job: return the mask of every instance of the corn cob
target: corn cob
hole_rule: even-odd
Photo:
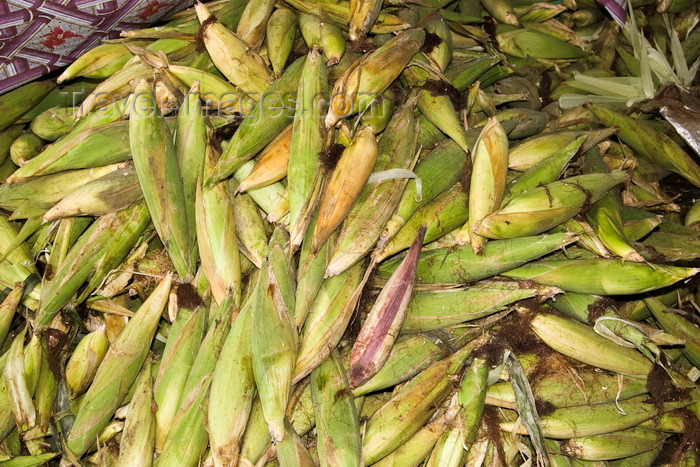
[[[539,286],[525,287],[515,282],[488,281],[478,283],[469,287],[438,289],[417,292],[408,306],[406,319],[402,328],[402,333],[413,333],[445,328],[468,321],[474,320],[497,313],[517,301],[535,297],[542,298],[553,296],[559,292],[557,288]]]
[[[241,294],[241,268],[238,248],[232,246],[237,246],[236,229],[236,224],[233,204],[229,197],[226,182],[220,182],[206,188],[202,188],[203,178],[213,171],[216,164],[216,155],[211,145],[206,145],[205,152],[205,168],[197,183],[195,210],[196,238],[198,242],[202,268],[209,283],[212,296],[217,303],[221,303],[227,295],[232,294],[235,306],[239,306]]]
[[[125,466],[140,465],[148,467],[152,465],[156,431],[155,417],[152,410],[153,398],[153,389],[151,373],[151,357],[145,360],[140,376],[135,383],[135,393],[130,402],[120,442],[119,460],[117,466]]]
[[[186,200],[184,196],[183,181],[171,135],[164,123],[163,117],[156,111],[152,86],[143,80],[135,89],[136,96],[129,123],[130,143],[134,164],[148,209],[156,229],[166,248],[176,270],[181,278],[186,279],[194,274],[194,263],[196,259],[196,250],[192,248],[194,235],[189,229],[190,221],[187,216]]]
[[[386,361],[406,317],[406,310],[412,294],[415,281],[415,270],[426,229],[421,228],[403,261],[389,279],[374,304],[353,346],[348,373],[351,388],[355,388],[365,383],[379,371]]]
[[[159,410],[155,414],[155,441],[154,446],[157,453],[162,450],[183,396],[182,392],[203,337],[204,330],[206,325],[206,316],[205,311],[201,308],[193,310],[180,309],[177,317],[172,326],[159,368],[153,384],[153,399]]]
[[[284,437],[284,412],[287,406],[297,347],[297,333],[288,309],[272,296],[280,291],[268,263],[264,262],[261,268],[260,279],[266,285],[259,288],[256,295],[257,309],[252,322],[252,357],[253,373],[270,435],[275,441],[281,441]],[[270,334],[271,328],[276,331]],[[275,323],[272,328],[271,323]]]
[[[657,405],[647,401],[647,396],[639,396],[625,401],[599,404],[590,406],[580,406],[556,409],[552,414],[541,417],[541,423],[545,436],[555,439],[565,439],[577,437],[601,435],[633,427],[660,414],[692,404],[692,399],[665,403]],[[523,429],[516,426],[516,422],[504,422],[500,425],[502,430],[522,434],[526,433]],[[627,414],[620,415],[618,406]]]
[[[651,369],[651,364],[641,353],[626,347],[622,347],[598,335],[588,326],[569,319],[552,315],[538,315],[531,322],[531,326],[535,333],[546,343],[559,352],[572,358],[595,366],[635,377],[644,378]]]
[[[626,175],[622,173],[613,173],[609,174],[590,174],[571,177],[565,180],[553,182],[541,187],[536,188],[511,200],[506,206],[475,223],[474,230],[477,234],[490,238],[512,238],[520,236],[536,235],[547,231],[578,214],[587,204],[598,200],[610,189],[626,179]]]
[[[113,44],[102,44],[84,53],[66,68],[56,80],[59,84],[65,81],[71,80],[78,77],[97,78],[105,78],[122,69],[132,56],[132,55],[124,44],[118,43]],[[139,45],[145,45],[145,42],[140,42]]]
[[[407,179],[393,179],[371,184],[365,188],[338,232],[338,238],[326,271],[327,276],[334,276],[346,270],[366,255],[374,245],[397,205],[402,192],[407,183]],[[416,120],[413,114],[414,101],[409,100],[394,113],[386,130],[379,141],[377,160],[375,164],[375,171],[398,169],[409,169],[413,167],[417,130]]]
[[[456,239],[458,243],[466,243],[468,239],[475,254],[481,254],[485,240],[475,232],[474,226],[499,207],[505,190],[508,161],[508,146],[507,137],[503,128],[493,116],[483,128],[481,133],[475,144],[472,165],[471,182],[469,186],[469,219],[467,223],[457,234]]]
[[[383,93],[401,72],[410,59],[419,49],[425,38],[425,32],[420,29],[402,32],[372,53],[356,62],[336,81],[331,96],[330,108],[325,119],[326,128],[334,126],[343,118],[358,112],[370,105],[373,100]]]
[[[297,16],[291,9],[285,8],[279,8],[272,13],[266,27],[266,39],[268,55],[273,70],[276,76],[280,76],[284,70],[285,66],[293,47],[296,34],[297,24]]]
[[[359,298],[357,291],[362,279],[363,268],[359,264],[338,275],[325,279],[304,324],[301,336],[296,364],[294,371],[293,383],[297,382],[307,375],[325,359],[340,340],[349,322],[356,304]]]
[[[312,196],[320,154],[323,148],[323,131],[320,111],[317,100],[318,96],[325,94],[327,86],[327,71],[321,60],[320,52],[315,48],[309,52],[304,67],[297,94],[297,100],[300,104],[296,109],[294,124],[290,146],[290,154],[288,172],[289,200],[290,204],[290,225],[291,245],[293,249],[300,245],[309,222],[311,207],[315,201]]]
[[[326,242],[317,253],[312,253],[311,248],[312,238],[315,228],[317,213],[314,213],[302,244],[297,271],[297,286],[295,296],[295,322],[297,329],[301,329],[319,291],[322,286],[329,257],[330,241]]]
[[[253,157],[276,137],[292,120],[294,116],[293,110],[296,100],[290,98],[297,89],[306,58],[299,58],[287,67],[283,75],[272,84],[268,91],[246,117],[227,145],[222,155],[214,173],[204,184],[208,185],[223,180],[238,170],[247,161]]]
[[[21,135],[15,139],[10,147],[10,158],[17,166],[21,166],[25,164],[40,153],[44,145],[44,141],[33,133],[29,132]]]
[[[417,268],[417,276],[419,281],[432,283],[457,283],[472,282],[511,270],[532,260],[545,255],[573,242],[577,239],[567,234],[552,234],[535,237],[489,242],[485,246],[482,255],[475,255],[469,246],[445,247],[428,251],[422,252]],[[379,275],[386,278],[397,266],[399,260],[389,260],[378,267]]]
[[[620,384],[619,377],[597,373],[593,371],[578,371],[575,375],[566,370],[544,375],[532,381],[533,391],[536,398],[550,403],[555,407],[565,407],[613,402],[617,400],[624,400],[647,393],[646,383],[643,379],[625,378]],[[498,382],[488,388],[486,399],[487,404],[510,408],[515,408],[515,395],[509,382]],[[571,390],[571,385],[576,385],[575,389]]]
[[[46,327],[57,313],[71,298],[83,284],[86,279],[90,278],[90,285],[83,289],[82,295],[88,294],[95,290],[107,274],[123,260],[145,229],[148,222],[148,212],[143,203],[136,203],[125,210],[103,216],[86,230],[75,243],[50,282],[43,284],[39,309],[34,324],[40,329]]]
[[[312,238],[311,252],[315,254],[328,239],[332,233],[343,221],[351,210],[355,202],[361,194],[375,164],[378,153],[378,147],[373,131],[370,127],[366,127],[356,133],[350,145],[344,150],[323,189],[320,197],[317,220],[314,227],[314,234]]]
[[[287,172],[292,134],[292,125],[290,125],[267,146],[261,153],[252,170],[241,183],[236,190],[239,192],[244,192],[249,189],[259,188],[281,180],[286,177]]]
[[[616,459],[633,456],[659,447],[669,435],[661,432],[637,426],[633,428],[606,434],[584,437],[574,438],[567,440],[561,444],[562,452],[576,458],[594,461]]]
[[[266,30],[266,26],[274,10],[275,2],[270,0],[260,1],[255,3],[251,2],[247,3],[236,28],[236,35],[247,44],[252,49],[256,51],[259,50],[265,37]]]
[[[589,260],[564,260],[542,261],[525,265],[502,274],[520,280],[524,279],[531,280],[541,284],[559,287],[566,291],[588,294],[603,295],[616,295],[642,293],[662,288],[693,276],[699,271],[694,268],[687,268],[659,265],[635,263],[621,263],[616,260],[593,259]]]
[[[9,159],[10,151],[11,146],[15,140],[23,134],[24,129],[23,125],[13,125],[8,128],[0,133],[0,159],[3,163],[7,162],[12,163],[12,159]]]
[[[28,83],[18,88],[4,94],[0,99],[0,128],[0,132],[6,129],[30,110],[50,93],[56,87],[56,83],[50,80],[44,81],[36,81]]]
[[[254,380],[251,359],[251,330],[252,314],[259,292],[255,291],[241,310],[226,338],[213,374],[209,399],[218,410],[209,410],[207,424],[214,465],[230,465],[236,463],[240,452],[240,446],[253,403]],[[265,274],[260,274],[256,289],[264,288],[265,284],[260,278]],[[229,376],[233,374],[239,375],[234,380]]]
[[[87,335],[79,342],[68,361],[65,372],[66,385],[69,398],[74,399],[84,393],[90,385],[109,347],[109,343],[104,329],[99,329]]]
[[[232,197],[234,215],[234,219],[236,223],[236,237],[242,254],[258,268],[260,268],[266,253],[267,243],[267,237],[265,231],[265,223],[256,204],[247,193],[240,193]],[[233,193],[239,185],[233,178],[229,183],[229,192]]]
[[[352,466],[361,465],[362,446],[358,414],[345,371],[338,354],[334,351],[322,364],[311,373],[311,393],[314,403],[319,460],[321,466],[335,466],[345,465]]]
[[[558,148],[563,148],[584,135],[586,139],[579,151],[584,152],[616,132],[614,129],[606,129],[597,131],[565,131],[548,133],[528,139],[514,146],[509,152],[509,168],[515,170],[524,171],[536,164],[550,157],[558,152]]]
[[[285,420],[285,434],[284,439],[275,443],[277,459],[280,467],[290,467],[294,466],[305,467],[312,467],[316,465],[304,442],[299,435],[287,420]]]
[[[213,16],[203,4],[196,4],[195,9],[199,20],[202,25],[200,33],[203,41],[215,65],[233,85],[240,89],[256,101],[260,98],[270,85],[270,72],[262,59],[253,49],[249,48],[245,41],[228,29]]]
[[[339,62],[345,53],[346,45],[342,32],[338,26],[330,20],[310,14],[301,13],[299,16],[299,29],[308,47],[318,46],[323,53],[327,61],[327,66],[333,65]]]
[[[50,222],[63,218],[89,215],[94,216],[99,216],[116,212],[125,209],[133,203],[142,198],[142,192],[133,165],[127,165],[101,177],[87,182],[79,188],[66,196],[57,203],[43,215],[43,222]]]
[[[112,344],[101,364],[90,387],[83,400],[72,428],[66,439],[68,449],[77,456],[85,454],[96,435],[106,427],[115,411],[121,403],[130,387],[136,379],[145,360],[159,320],[167,299],[172,281],[172,275],[167,275],[159,285],[141,306],[116,340]]]
[[[35,387],[34,375],[38,376],[40,370],[26,364],[27,357],[33,354],[28,347],[24,349],[24,341],[27,331],[26,326],[13,340],[8,352],[3,373],[10,407],[19,431],[24,432],[36,425],[36,409],[32,398]],[[27,374],[27,370],[31,370],[33,374]]]
[[[579,47],[557,38],[532,29],[516,29],[498,34],[496,38],[499,48],[503,52],[514,57],[523,58],[548,59],[556,60],[559,59],[574,59],[586,57],[587,53]],[[528,44],[524,47],[520,44]]]

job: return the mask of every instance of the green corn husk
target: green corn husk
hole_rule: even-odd
[[[450,284],[472,282],[509,271],[532,260],[548,254],[574,242],[576,238],[564,233],[490,242],[486,244],[481,255],[474,254],[470,246],[445,247],[428,251],[422,252],[417,268],[417,277],[420,282]],[[380,265],[378,270],[380,277],[387,277],[397,267],[399,260],[393,259]]]
[[[153,399],[158,408],[155,417],[156,428],[154,445],[157,452],[162,451],[168,433],[172,427],[173,420],[176,418],[180,402],[183,397],[183,390],[202,341],[206,323],[206,313],[201,307],[187,314],[184,308],[179,310],[178,315],[172,326],[159,368],[154,380]]]
[[[289,210],[288,187],[284,186],[280,181],[260,188],[252,189],[247,190],[244,194],[249,195],[258,207],[268,214],[267,218],[271,222],[280,222],[286,225],[289,224],[288,215]],[[255,164],[253,161],[248,161],[241,166],[235,173],[233,178],[239,183],[245,180],[250,174]],[[277,214],[277,218],[273,219],[273,214]]]
[[[40,466],[45,465],[50,461],[60,455],[60,453],[49,453],[51,452],[34,455],[24,456],[16,456],[10,459],[3,462],[4,467],[36,467]]]
[[[298,382],[322,362],[324,361],[340,340],[351,318],[354,309],[359,297],[357,290],[362,281],[363,267],[359,264],[338,275],[325,279],[316,297],[315,302],[305,321],[301,335],[296,365],[294,370],[293,383]]]
[[[311,372],[311,393],[314,403],[314,408],[318,441],[318,453],[321,466],[352,466],[361,465],[362,445],[358,414],[345,371],[337,352],[332,352],[330,356],[317,368]]]
[[[43,284],[38,312],[34,322],[40,330],[47,326],[56,314],[71,298],[89,277],[90,286],[82,291],[82,295],[89,294],[97,288],[107,274],[121,262],[136,243],[149,222],[148,211],[143,203],[136,203],[125,210],[103,216],[90,226],[73,245],[50,282]]]
[[[501,33],[496,36],[499,49],[503,52],[514,57],[521,58],[548,59],[552,60],[563,59],[580,59],[588,56],[587,52],[576,46],[565,41],[532,29],[516,29]]]
[[[109,342],[104,329],[99,329],[94,331],[82,338],[71,355],[67,363],[65,371],[65,380],[69,398],[74,399],[84,393],[89,387],[99,367],[109,348]]]
[[[194,265],[197,253],[194,247],[195,232],[190,231],[182,176],[172,138],[163,118],[156,110],[154,92],[151,84],[141,81],[134,90],[136,95],[129,122],[129,133],[130,145],[136,171],[146,204],[152,220],[161,240],[164,244],[179,276],[184,279],[194,275]]]
[[[256,101],[267,89],[271,82],[270,72],[262,58],[255,51],[254,44],[247,45],[243,38],[239,37],[212,16],[207,7],[203,5],[197,5],[195,9],[199,20],[202,25],[200,29],[200,34],[213,62],[226,78],[235,86],[251,96]]]
[[[469,187],[468,221],[456,236],[457,243],[463,244],[470,243],[474,252],[480,254],[486,240],[475,232],[474,226],[478,224],[487,216],[495,211],[500,206],[506,185],[506,176],[508,165],[508,141],[505,131],[496,118],[492,116],[483,128],[475,144],[472,160],[472,170]]]
[[[622,203],[618,190],[613,188],[591,205],[590,209],[586,214],[586,218],[605,248],[625,260],[640,262],[644,260],[630,244],[622,230]],[[585,173],[606,172],[607,167],[596,147],[586,152],[586,160],[583,169]]]
[[[84,185],[101,177],[119,170],[121,164],[113,164],[107,166],[65,172],[29,179],[18,183],[4,184],[0,187],[0,207],[7,210],[14,211],[13,218],[24,218],[42,215],[55,204]]]
[[[454,187],[442,194],[418,210],[385,246],[379,255],[375,252],[372,257],[380,261],[409,247],[420,228],[426,228],[426,233],[423,242],[425,244],[437,240],[465,223],[468,216],[467,202],[468,198],[461,183],[457,183]]]
[[[664,133],[656,130],[642,122],[612,111],[602,106],[590,104],[587,107],[595,116],[599,120],[607,126],[615,126],[619,128],[618,134],[621,141],[628,145],[638,156],[680,175],[696,186],[700,186],[700,167],[683,149]]]
[[[288,403],[297,345],[297,333],[289,310],[284,306],[284,302],[276,299],[274,295],[279,293],[279,286],[268,264],[263,262],[260,280],[267,284],[256,292],[256,310],[252,322],[252,339],[251,344],[253,373],[270,435],[275,441],[281,441],[284,436],[284,414]]]
[[[167,275],[134,315],[116,340],[112,344],[101,364],[91,386],[83,399],[72,428],[66,439],[67,446],[74,455],[80,456],[86,452],[97,434],[104,429],[136,379],[145,360],[159,320],[166,303],[172,281],[172,275]]]
[[[577,153],[587,138],[582,136],[565,145],[561,150],[535,164],[513,180],[507,186],[507,192],[504,196],[501,206],[504,206],[514,198],[540,186],[556,181],[561,175],[568,164]]]
[[[230,198],[227,188],[227,183],[221,182],[204,188],[201,180],[213,171],[216,164],[216,155],[211,145],[206,145],[205,168],[201,178],[196,182],[195,213],[196,240],[198,244],[202,270],[208,281],[212,295],[216,303],[221,303],[229,294],[233,295],[235,306],[239,306],[241,297],[241,265],[239,256],[238,241],[236,235],[235,205]]]
[[[455,424],[455,420],[458,413],[459,406],[456,393],[451,399],[445,410],[440,413],[431,421],[424,426],[409,439],[391,453],[373,465],[380,467],[418,467],[429,454],[442,434]]]
[[[274,1],[267,0],[255,3],[248,2],[243,11],[236,29],[236,35],[254,50],[259,50],[265,37],[266,30],[266,26],[274,9],[275,3]]]
[[[285,66],[293,47],[296,34],[297,24],[297,16],[291,9],[285,8],[279,8],[272,13],[266,27],[266,36],[268,56],[270,60],[272,68],[276,76],[281,76]]]
[[[242,441],[253,403],[255,384],[251,356],[251,327],[253,310],[256,306],[256,298],[262,293],[256,290],[253,295],[249,298],[234,322],[221,350],[212,378],[209,400],[217,409],[208,411],[207,426],[214,465],[231,465],[237,463]],[[260,274],[256,289],[264,288],[264,274]],[[237,378],[230,378],[235,374]]]
[[[14,141],[23,134],[24,130],[24,125],[13,125],[5,130],[0,132],[0,159],[3,163],[8,162],[13,162],[9,158],[10,153],[10,149]]]
[[[296,100],[291,98],[297,89],[305,61],[305,56],[298,59],[288,66],[283,75],[271,85],[268,91],[248,114],[230,140],[221,156],[213,175],[205,182],[205,186],[223,180],[238,170],[247,161],[253,157],[276,137],[294,119],[294,107]]]
[[[10,408],[19,431],[24,432],[36,425],[36,410],[32,396],[35,388],[33,375],[39,376],[39,370],[25,363],[30,355],[29,346],[25,352],[24,344],[27,328],[25,327],[13,340],[7,354],[7,358],[3,372],[4,380]],[[32,374],[28,374],[28,369]]]
[[[331,21],[325,21],[321,18],[314,15],[301,13],[299,16],[299,29],[304,40],[308,47],[318,46],[323,53],[327,61],[327,67],[338,63],[345,53],[346,46],[342,31]]]
[[[621,431],[593,436],[573,438],[565,441],[560,445],[562,452],[572,457],[591,461],[610,460],[633,456],[659,447],[669,435],[661,432],[642,427],[635,427]]]
[[[402,262],[387,281],[372,307],[353,345],[348,373],[351,388],[355,388],[365,383],[379,371],[386,361],[406,317],[406,311],[413,292],[413,287],[415,283],[415,270],[426,229],[421,228]]]
[[[477,234],[493,239],[514,238],[520,236],[535,235],[545,232],[572,218],[590,203],[597,201],[610,189],[626,179],[626,175],[622,173],[613,173],[609,174],[592,174],[570,177],[564,180],[556,181],[534,189],[513,199],[501,209],[487,216],[475,224],[474,230]]]
[[[96,47],[85,52],[66,68],[56,80],[59,84],[65,81],[71,80],[78,77],[97,78],[106,78],[118,71],[128,62],[132,55],[124,44],[118,43],[112,44],[101,44]]]
[[[155,419],[153,411],[153,383],[151,373],[151,359],[147,357],[140,375],[135,384],[135,391],[130,403],[119,445],[119,458],[117,466],[124,467],[137,465],[148,467],[152,466],[156,431]]]
[[[181,169],[183,191],[189,232],[195,232],[196,228],[195,214],[196,210],[195,204],[198,180],[204,173],[205,160],[207,156],[206,151],[207,130],[200,101],[200,85],[197,81],[185,95],[183,104],[177,117],[174,143],[178,164]],[[195,242],[191,247],[196,250],[197,246]]]
[[[619,377],[591,371],[578,371],[575,377],[564,370],[538,377],[532,381],[533,392],[536,398],[547,402],[558,408],[612,402],[619,400],[624,400],[647,393],[646,381],[634,378],[624,378],[621,382]],[[486,399],[487,404],[510,408],[515,408],[515,395],[510,382],[498,382],[488,388]]]
[[[403,333],[414,333],[423,332],[450,327],[458,324],[482,318],[502,311],[515,302],[535,297],[541,298],[552,297],[561,291],[557,288],[542,286],[524,286],[518,282],[498,281],[485,281],[466,287],[438,289],[417,292],[408,305],[407,316],[401,331]]]
[[[458,392],[458,401],[461,408],[460,415],[460,420],[463,425],[459,428],[462,435],[462,442],[463,446],[470,447],[474,443],[482,417],[488,386],[488,381],[489,367],[485,360],[475,357],[467,371]]]
[[[312,467],[316,465],[308,450],[304,441],[287,420],[285,419],[284,423],[285,431],[285,435],[283,440],[275,442],[276,453],[278,462],[280,467]]]
[[[352,6],[348,1],[328,2],[308,2],[304,0],[290,0],[289,4],[300,11],[317,15],[326,14],[335,22],[345,28],[349,26],[349,19]],[[396,16],[380,11],[372,25],[371,23],[369,32],[375,34],[387,34],[400,31],[407,28],[409,26]]]
[[[347,117],[362,110],[370,105],[372,101],[381,95],[401,72],[413,55],[417,53],[425,38],[425,33],[421,28],[400,33],[378,49],[357,61],[337,80],[331,93],[332,97],[329,110],[325,120],[326,127],[335,126],[343,117]]]
[[[434,406],[441,403],[448,395],[450,390],[449,377],[458,371],[478,341],[474,341],[447,358],[435,363],[420,373],[403,386],[390,400],[374,413],[367,423],[363,445],[363,453],[366,464],[371,464],[388,455],[420,430],[421,426],[430,419],[435,410]]]
[[[44,214],[43,221],[50,222],[62,218],[82,216],[99,216],[119,211],[125,209],[133,203],[142,198],[142,192],[135,169],[131,164],[86,183],[63,198]]]
[[[579,151],[584,152],[616,132],[614,128],[595,131],[565,131],[548,133],[530,138],[514,146],[509,152],[509,168],[514,170],[523,171],[527,170],[536,164],[550,157],[558,152],[562,148],[570,144],[579,138],[585,136],[586,139]]]
[[[44,145],[44,141],[32,132],[28,133],[25,133],[16,138],[10,147],[10,158],[16,165],[21,166],[25,164],[30,160],[37,156],[41,151]]]
[[[652,467],[660,453],[663,446],[661,446],[654,449],[635,455],[622,459],[615,460],[609,463],[613,467]]]
[[[0,348],[4,348],[4,344],[11,328],[11,324],[20,303],[24,290],[24,283],[20,282],[15,285],[0,305]]]
[[[592,327],[560,316],[540,314],[533,319],[530,324],[533,330],[545,343],[559,352],[571,358],[608,370],[639,378],[645,378],[652,368],[652,363],[640,353],[627,347],[623,347],[595,333]]]
[[[666,287],[696,274],[699,269],[650,264],[634,263],[621,263],[617,260],[611,259],[591,259],[589,260],[562,260],[542,261],[528,264],[504,273],[505,276],[521,280],[532,280],[540,284],[558,287],[566,291],[585,294],[602,295],[618,295],[642,293]]]
[[[386,223],[391,217],[408,182],[404,177],[368,184],[362,193],[340,228],[334,249],[330,251],[331,255],[326,272],[327,277],[334,276],[348,269],[367,254],[378,240]],[[374,168],[375,172],[394,169],[411,169],[415,161],[415,152],[417,124],[413,111],[415,101],[409,100],[394,113],[378,144],[378,153]]]
[[[323,132],[322,115],[318,111],[316,99],[318,95],[324,95],[327,91],[327,72],[318,49],[313,48],[307,57],[302,74],[297,93],[297,100],[300,104],[296,110],[290,148],[289,166],[287,175],[289,191],[290,217],[290,231],[292,247],[300,245],[310,220],[310,204],[315,203],[312,197],[315,175],[318,170],[320,154],[323,148]]]
[[[416,181],[411,180],[407,183],[395,212],[381,234],[378,247],[382,247],[391,240],[406,222],[422,207],[453,186],[460,178],[464,169],[467,165],[467,154],[452,141],[446,140],[421,159],[415,168],[414,172],[421,181],[422,189],[418,194]],[[455,170],[455,166],[463,170]]]
[[[312,253],[311,249],[312,237],[315,230],[315,225],[318,213],[314,213],[308,228],[300,250],[299,264],[297,270],[297,286],[295,296],[295,322],[297,329],[301,329],[311,308],[313,307],[314,301],[323,283],[325,273],[329,258],[330,243],[333,241],[326,242],[317,253]]]
[[[643,299],[646,305],[654,318],[664,330],[681,339],[685,340],[685,345],[680,349],[683,353],[693,365],[698,366],[700,363],[700,336],[696,325],[682,316],[669,310],[661,301],[653,297]]]
[[[400,336],[394,344],[385,363],[376,375],[360,386],[353,390],[353,396],[358,397],[397,385],[411,378],[424,369],[433,362],[446,357],[448,350],[441,341],[435,342],[420,334]]]
[[[5,130],[17,120],[29,111],[42,100],[56,87],[56,83],[52,80],[47,80],[43,81],[34,81],[26,84],[4,94],[0,98],[0,127],[0,131]]]
[[[267,239],[264,221],[257,206],[251,197],[246,193],[238,193],[232,199],[234,218],[236,225],[235,233],[241,253],[259,269],[266,254],[267,244]],[[229,192],[234,192],[238,185],[233,178],[229,183]]]
[[[647,396],[639,396],[625,401],[556,409],[553,413],[540,418],[543,431],[546,437],[556,439],[566,439],[576,437],[601,435],[630,428],[663,413],[687,406],[693,403],[692,399],[680,401],[657,404],[647,401]],[[500,425],[502,430],[521,434],[525,434],[524,428],[515,427],[515,422],[504,422]],[[624,411],[626,415],[620,414],[618,407]]]

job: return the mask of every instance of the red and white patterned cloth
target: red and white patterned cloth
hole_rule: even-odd
[[[40,77],[53,70],[67,66],[83,52],[100,44],[103,39],[118,37],[119,31],[142,28],[192,4],[193,0],[0,0],[0,94]]]

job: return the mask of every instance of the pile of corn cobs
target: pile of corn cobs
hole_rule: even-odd
[[[129,32],[86,53],[54,79],[32,83],[0,96],[0,286],[0,459],[4,465],[241,466],[696,465],[700,435],[700,339],[696,274],[700,258],[700,204],[693,204],[700,182],[697,88],[693,88],[700,52],[699,10],[694,0],[633,1],[623,27],[592,0],[534,3],[527,0],[327,0],[216,0],[175,15],[163,26]]]

